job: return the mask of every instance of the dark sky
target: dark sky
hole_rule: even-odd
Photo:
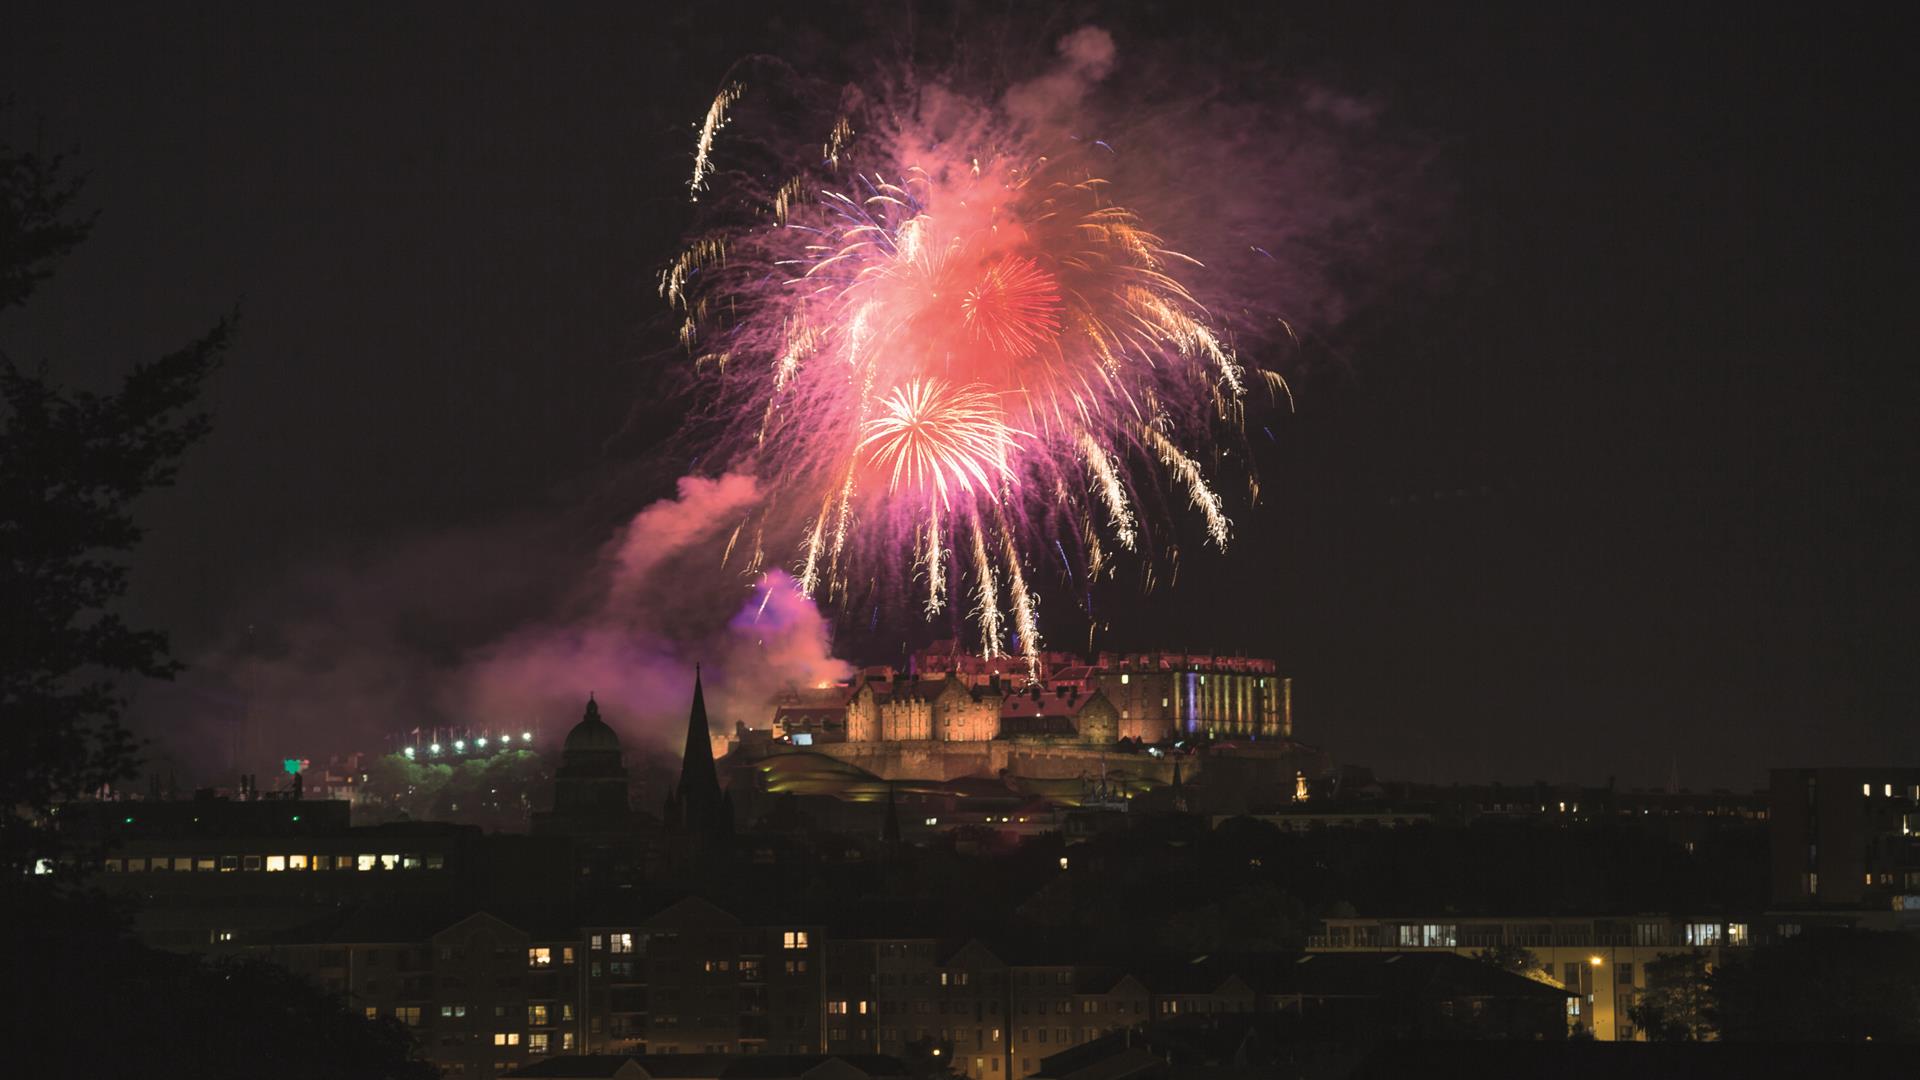
[[[1388,775],[1437,780],[1557,778],[1751,787],[1775,764],[1916,759],[1916,564],[1914,295],[1910,85],[1895,50],[1913,39],[1911,19],[1890,14],[1765,16],[1742,4],[1673,12],[1634,5],[1294,5],[1252,15],[1231,4],[1101,5],[1096,19],[1161,49],[1258,53],[1388,103],[1389,122],[1429,139],[1454,179],[1424,272],[1315,344],[1296,387],[1301,407],[1264,451],[1265,504],[1242,514],[1236,551],[1184,560],[1179,591],[1116,601],[1114,643],[1275,654],[1296,678],[1300,734]],[[664,331],[652,280],[687,222],[681,198],[690,130],[731,59],[759,50],[813,62],[875,20],[864,5],[567,5],[307,6],[190,3],[159,10],[26,3],[0,16],[0,91],[16,99],[6,126],[73,150],[101,224],[52,285],[0,331],[6,349],[86,385],[189,338],[237,304],[243,335],[217,387],[218,430],[172,492],[152,500],[137,605],[189,654],[245,625],[301,617],[286,580],[426,537],[514,525],[499,557],[560,565],[593,549],[612,523],[667,489],[644,455],[671,423],[642,407]]]

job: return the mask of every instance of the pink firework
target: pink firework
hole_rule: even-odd
[[[1201,463],[1216,428],[1236,429],[1246,382],[1241,362],[1186,280],[1200,271],[1118,202],[1098,167],[1113,153],[1016,123],[994,102],[968,98],[947,87],[851,95],[826,124],[827,140],[796,143],[808,163],[771,189],[748,170],[730,171],[713,136],[754,92],[753,83],[729,81],[701,127],[694,190],[718,224],[662,274],[661,293],[686,314],[681,338],[712,383],[727,434],[711,457],[765,477],[776,498],[746,523],[753,563],[791,534],[796,582],[805,593],[828,600],[897,587],[920,588],[927,613],[943,611],[948,594],[970,596],[985,653],[1038,651],[1036,556],[1085,582],[1109,566],[1108,545],[1132,550],[1149,541],[1144,506],[1171,494],[1198,509],[1209,542],[1224,548],[1231,525]]]

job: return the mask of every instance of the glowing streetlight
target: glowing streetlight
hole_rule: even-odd
[[[429,753],[436,755],[441,752],[441,745],[436,742],[429,746]]]
[[[1598,955],[1592,955],[1589,959],[1590,965],[1596,968],[1602,966],[1604,962],[1602,957]]]

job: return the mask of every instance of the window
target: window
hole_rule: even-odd
[[[440,1015],[443,1018],[462,1017],[466,1016],[466,1006],[463,1002],[453,1004],[444,1004],[440,1006]]]
[[[1570,997],[1567,1001],[1567,1015],[1571,1018],[1578,1017],[1581,1012],[1581,999],[1578,997]]]
[[[1862,792],[1863,796],[1871,796],[1872,787],[1870,783],[1862,783]]]
[[[528,1006],[528,1023],[532,1026],[546,1026],[549,1022],[549,1006],[545,1004],[533,1004]]]
[[[609,946],[609,951],[618,954],[629,954],[633,952],[633,935],[629,932],[608,934]]]
[[[417,1006],[401,1006],[394,1009],[394,1016],[408,1026],[420,1026],[422,1018],[422,1009]]]
[[[378,1019],[378,1008],[369,1006],[364,1008],[364,1015],[365,1019],[370,1020]]]
[[[286,856],[266,856],[265,861],[265,870],[269,872],[282,872],[286,870]]]
[[[1722,941],[1721,926],[1715,923],[1691,923],[1684,926],[1684,943],[1691,946],[1702,947],[1719,945]]]
[[[356,857],[356,869],[363,872],[375,870],[377,863],[377,856],[369,854],[361,854]]]
[[[548,1052],[550,1044],[550,1036],[546,1033],[531,1033],[528,1038],[528,1053],[533,1054],[544,1054]]]
[[[590,948],[595,951],[600,951],[603,947],[603,935],[595,934],[590,937]]]
[[[215,944],[232,942],[234,938],[234,931],[227,929],[219,929],[211,932],[210,941]]]
[[[494,1046],[520,1046],[520,1035],[517,1031],[504,1033],[496,1032],[494,1036]]]
[[[562,1011],[562,1020],[565,1022],[571,1022],[574,1018],[574,1009],[572,1004],[568,1003],[563,1003],[561,1007]]]
[[[1399,945],[1403,947],[1442,947],[1451,948],[1458,947],[1458,927],[1454,924],[1407,924],[1399,926]]]
[[[790,960],[785,961],[785,970],[788,975],[801,974],[807,972],[807,961],[804,959]]]
[[[1727,925],[1726,944],[1730,946],[1746,946],[1750,944],[1748,925],[1743,923],[1731,923]]]
[[[333,869],[333,857],[330,855],[317,855],[313,857],[313,869],[317,871],[325,871]]]
[[[787,931],[783,934],[783,947],[788,950],[808,949],[809,945],[809,936],[807,931],[799,930]]]
[[[827,1001],[827,1012],[831,1015],[845,1015],[847,1011],[848,1002],[844,1000]]]
[[[306,855],[290,855],[286,857],[287,862],[286,865],[288,870],[301,871],[309,869],[309,857]]]
[[[572,965],[575,961],[575,948],[570,946],[562,948],[562,961],[563,965]]]
[[[569,1052],[573,1051],[575,1047],[575,1035],[571,1031],[562,1033],[562,1052]]]
[[[244,855],[242,859],[243,870],[248,871],[258,871],[262,870],[264,861],[262,856],[258,855]]]
[[[1804,894],[1810,896],[1817,895],[1818,889],[1818,874],[1814,872],[1807,872],[1802,875],[1802,886]]]
[[[530,947],[528,951],[528,967],[533,968],[541,968],[550,967],[552,963],[552,950],[548,947]]]
[[[394,870],[398,868],[400,859],[399,855],[395,854],[383,854],[379,856],[380,869],[385,870]]]

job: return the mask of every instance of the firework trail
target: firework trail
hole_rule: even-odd
[[[728,434],[712,456],[763,476],[780,507],[805,507],[806,521],[789,525],[797,587],[811,597],[852,603],[854,590],[917,588],[927,618],[945,610],[947,596],[970,592],[983,653],[1007,652],[1009,631],[1031,664],[1040,646],[1033,552],[1054,552],[1084,582],[1107,563],[1102,540],[1152,556],[1143,509],[1177,491],[1202,514],[1207,541],[1224,549],[1232,524],[1200,461],[1221,430],[1236,431],[1249,372],[1194,290],[1204,268],[1171,248],[1125,205],[1103,172],[1117,153],[1107,143],[1066,137],[943,84],[911,79],[843,95],[817,135],[790,140],[806,163],[771,182],[716,158],[716,135],[755,95],[752,81],[727,81],[699,128],[691,190],[715,224],[661,275],[661,294],[686,315],[680,337],[715,392]],[[779,508],[763,508],[753,533],[782,530]],[[1256,368],[1255,385],[1285,382]]]

